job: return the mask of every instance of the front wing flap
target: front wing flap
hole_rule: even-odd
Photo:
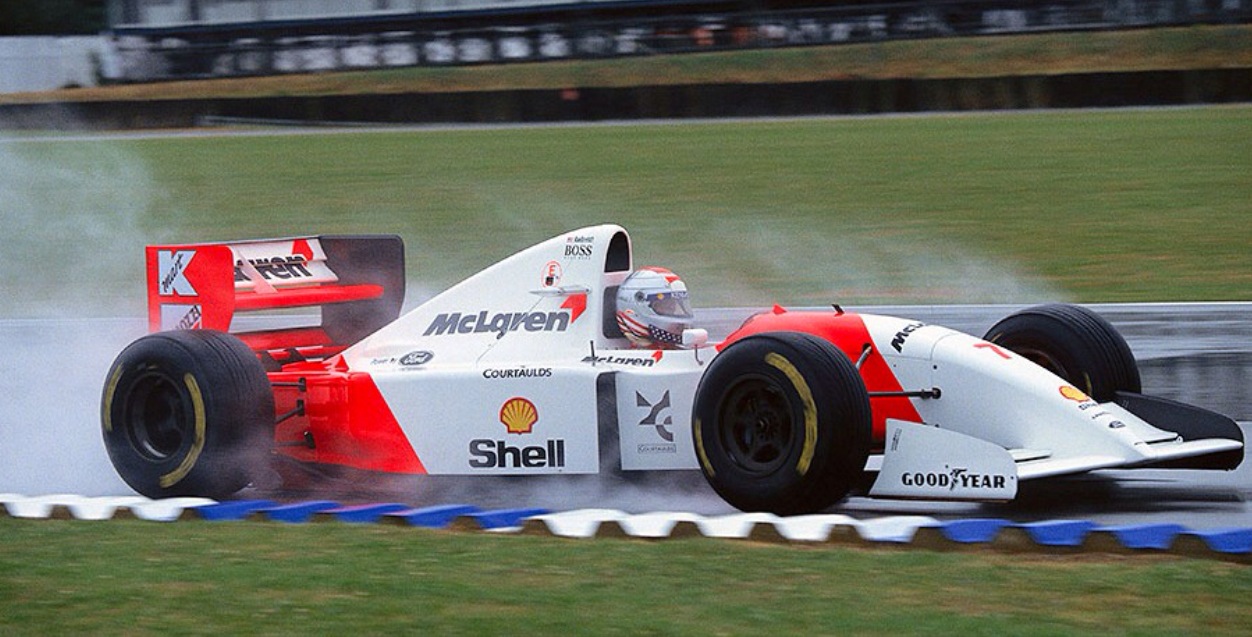
[[[979,501],[1007,501],[1015,498],[1020,481],[1080,473],[1109,468],[1166,467],[1178,462],[1232,454],[1242,454],[1243,441],[1221,438],[1194,440],[1177,439],[1144,445],[1137,458],[1098,454],[1054,457],[1046,450],[1009,450],[985,440],[932,426],[888,419],[886,445],[877,477],[868,494],[874,498]]]
[[[889,419],[887,423],[887,442],[878,476],[869,493],[870,497],[910,499],[998,501],[1012,500],[1016,495],[1019,480],[1014,459],[1007,450],[993,443],[962,434],[929,426]]]

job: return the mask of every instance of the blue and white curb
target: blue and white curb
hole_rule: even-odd
[[[838,514],[781,517],[763,512],[708,516],[685,512],[630,513],[606,508],[553,512],[538,508],[484,509],[463,503],[415,508],[403,503],[341,504],[328,500],[282,503],[269,500],[238,500],[222,502],[201,498],[86,497],[69,494],[33,496],[0,493],[0,511],[12,518],[102,520],[125,518],[162,522],[189,520],[223,522],[247,520],[291,524],[334,522],[353,524],[388,524],[419,528],[530,534],[575,539],[616,537],[655,540],[699,537],[806,545],[903,546],[940,550],[987,549],[1018,552],[1073,553],[1172,554],[1252,562],[1252,528],[1193,530],[1178,524],[1104,525],[1085,520],[1062,520],[1022,523],[996,518],[941,521],[926,516],[893,516],[864,520]]]
[[[152,500],[137,496],[111,497],[87,497],[63,494],[28,497],[15,494],[0,494],[0,503],[7,514],[15,518],[42,519],[51,518],[89,520],[103,520],[128,516],[149,521],[175,521],[194,508],[216,503],[207,498],[179,498]]]

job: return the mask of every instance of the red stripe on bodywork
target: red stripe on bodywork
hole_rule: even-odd
[[[304,415],[293,417],[277,425],[275,435],[278,451],[300,461],[341,465],[367,470],[396,473],[425,474],[425,469],[373,380],[368,374],[359,372],[321,371],[312,374],[286,371],[268,374],[272,383],[286,383],[275,387],[276,414],[281,415],[296,409],[296,400],[304,400]],[[306,440],[305,431],[312,435],[313,448],[300,444]],[[296,386],[302,379],[306,388],[303,392]]]
[[[750,318],[718,346],[719,351],[728,345],[747,336],[769,332],[799,332],[811,334],[831,343],[853,362],[859,359],[865,346],[874,343],[861,316],[853,313],[813,312],[790,312],[777,308],[772,312],[763,312]],[[871,398],[873,439],[880,444],[885,439],[886,419],[894,419],[921,423],[922,419],[910,399],[903,397]],[[902,386],[891,370],[887,360],[875,349],[860,367],[859,371],[868,392],[887,392],[902,391]]]

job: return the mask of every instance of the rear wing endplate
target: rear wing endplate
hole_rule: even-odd
[[[393,235],[319,236],[213,244],[159,245],[146,248],[149,331],[153,332],[177,329],[212,329],[234,333],[256,351],[288,352],[279,358],[293,360],[336,353],[398,318],[404,299],[404,252],[402,239]],[[283,310],[290,308],[320,308],[320,323],[249,331],[239,328],[238,313]]]

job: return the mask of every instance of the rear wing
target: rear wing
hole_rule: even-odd
[[[392,235],[320,236],[210,244],[159,245],[146,248],[149,332],[179,329],[212,329],[234,333],[256,351],[281,363],[332,355],[397,319],[404,299],[404,252],[402,238]],[[320,322],[307,324],[308,313],[296,311],[284,322],[296,324],[247,331],[238,319],[240,313],[266,311],[273,313],[290,308],[320,308]]]

